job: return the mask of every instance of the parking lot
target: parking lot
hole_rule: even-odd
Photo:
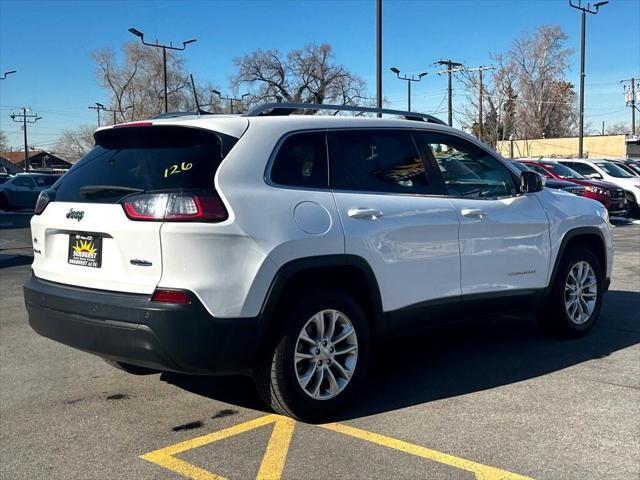
[[[100,359],[38,336],[28,325],[20,287],[30,274],[29,214],[0,214],[0,477],[10,479],[53,478],[64,479],[297,478],[380,478],[435,479],[440,478],[638,479],[640,468],[640,225],[621,222],[614,229],[616,256],[611,288],[606,297],[599,323],[588,337],[570,341],[549,340],[541,335],[532,317],[499,317],[482,324],[466,323],[391,341],[378,348],[374,368],[358,402],[334,423],[325,425],[300,424],[265,411],[249,377],[191,377],[166,373],[137,377],[115,370]]]

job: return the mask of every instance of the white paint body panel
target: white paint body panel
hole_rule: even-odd
[[[460,295],[460,263],[458,241],[459,224],[455,211],[447,198],[421,197],[405,195],[354,193],[335,192],[334,194],[345,233],[345,253],[363,257],[372,268],[380,289],[383,311],[389,311],[431,300]],[[376,209],[383,214],[380,218],[351,218],[347,212],[354,208]]]
[[[443,126],[403,120],[347,117],[294,117],[242,117],[208,116],[157,120],[153,123],[207,128],[241,138],[219,167],[214,184],[230,215],[222,223],[169,223],[129,221],[120,205],[51,203],[41,216],[34,216],[31,223],[35,250],[33,269],[38,277],[56,282],[97,289],[150,294],[157,286],[192,290],[212,315],[222,318],[254,317],[259,314],[277,271],[290,261],[321,255],[354,254],[366,259],[378,281],[385,312],[430,300],[460,295],[523,288],[544,288],[548,283],[563,236],[573,228],[587,226],[599,228],[607,242],[607,277],[611,274],[612,252],[610,228],[603,207],[597,202],[549,189],[530,195],[503,200],[471,200],[432,196],[412,196],[322,191],[271,186],[263,178],[271,153],[283,135],[297,130],[360,127],[422,128],[434,131],[451,132],[479,145],[476,139]],[[67,265],[68,232],[77,231],[104,233],[103,269]],[[384,215],[375,221],[348,217],[348,209],[365,207],[380,210]],[[488,215],[480,222],[461,218],[460,211],[465,208],[483,208]],[[82,222],[64,218],[71,207],[86,211]],[[150,260],[152,267],[131,266],[130,259]],[[535,270],[535,274],[509,276],[509,272]]]
[[[451,202],[456,209],[460,219],[461,287],[463,295],[498,292],[504,290],[545,288],[549,267],[550,250],[549,221],[535,193],[508,198],[491,200],[452,198]],[[483,218],[467,217],[462,214],[465,210],[479,210],[485,214]]]

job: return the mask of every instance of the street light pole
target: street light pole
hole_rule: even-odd
[[[382,109],[382,0],[377,0],[376,5],[376,105],[378,109]],[[377,117],[379,118],[383,115],[378,112]]]
[[[581,55],[580,66],[579,119],[579,135],[578,154],[579,158],[583,158],[584,128],[584,89],[585,67],[585,47],[586,25],[586,13],[597,14],[600,8],[608,3],[608,1],[599,1],[593,4],[595,10],[591,10],[589,2],[586,7],[582,7],[582,0],[577,0],[576,4],[573,0],[569,0],[570,7],[577,9],[581,11]]]
[[[421,72],[415,79],[414,75],[409,76],[407,75],[400,76],[400,70],[394,66],[389,69],[394,73],[395,73],[398,79],[407,81],[408,97],[408,106],[407,111],[411,112],[411,82],[417,82],[421,81],[423,77],[427,75],[427,72]]]
[[[164,110],[166,114],[168,111],[168,99],[167,76],[167,49],[181,51],[185,50],[188,44],[196,42],[198,40],[193,39],[182,42],[182,47],[173,46],[171,42],[168,45],[164,44],[159,44],[157,39],[155,43],[149,43],[144,40],[144,34],[135,28],[130,28],[129,32],[138,37],[139,37],[143,45],[150,46],[158,48],[162,48],[163,54],[164,91]]]
[[[220,91],[216,90],[211,90],[211,92],[218,96],[221,100],[228,100],[230,103],[230,113],[233,114],[234,112],[233,101],[239,102],[243,102],[245,98],[251,94],[247,93],[246,93],[242,95],[238,98],[230,97],[224,97],[222,96]]]

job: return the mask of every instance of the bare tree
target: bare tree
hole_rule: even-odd
[[[336,62],[331,46],[327,44],[310,44],[301,49],[292,51],[285,55],[278,50],[258,50],[233,60],[238,70],[232,81],[234,88],[248,87],[251,94],[251,103],[271,102],[320,103],[332,103],[350,105],[356,105],[370,102],[364,95],[365,81]]]
[[[96,72],[102,86],[106,88],[111,98],[111,108],[123,112],[117,115],[117,121],[126,121],[143,119],[164,112],[163,59],[161,50],[147,47],[137,42],[126,42],[122,48],[123,58],[119,63],[114,51],[110,49],[100,50],[92,53],[92,57],[96,64]],[[189,77],[186,72],[183,58],[174,52],[167,50],[167,78],[169,111],[194,111],[196,104]],[[211,94],[211,85],[197,87],[200,104],[219,110],[219,103]]]
[[[565,47],[566,34],[557,26],[544,26],[537,29],[533,37],[525,33],[521,38],[514,40],[509,50],[504,54],[497,53],[491,54],[492,64],[496,67],[486,81],[483,105],[484,112],[483,129],[485,140],[493,144],[499,140],[506,140],[511,135],[522,138],[556,137],[569,135],[574,132],[577,120],[575,87],[564,79],[568,69],[568,60],[573,51]],[[477,132],[478,114],[478,76],[474,73],[466,73],[461,76],[467,92],[468,101],[464,111],[465,125]]]
[[[55,152],[73,164],[93,148],[94,144],[93,134],[95,130],[93,126],[87,125],[82,125],[76,129],[72,129],[64,130],[54,148]]]
[[[0,130],[0,151],[4,151],[7,150],[8,146],[8,140],[7,135],[3,132],[5,131]]]
[[[629,124],[623,121],[619,122],[613,123],[605,127],[605,133],[608,135],[621,135],[619,134],[630,135],[631,133],[631,128]]]

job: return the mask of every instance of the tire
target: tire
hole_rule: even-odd
[[[545,332],[561,338],[572,338],[582,336],[592,329],[598,318],[601,310],[604,288],[604,276],[598,260],[592,251],[584,247],[578,247],[566,252],[560,263],[546,306],[538,315],[538,321]],[[595,282],[595,293],[593,286],[579,290],[583,292],[583,301],[577,300],[572,303],[572,298],[575,299],[575,295],[571,293],[571,288],[568,284],[575,284],[580,272],[580,265],[584,266],[583,270],[587,275],[583,285],[592,283],[591,277]],[[586,269],[585,265],[589,266],[591,273]]]
[[[283,312],[285,321],[280,333],[260,357],[254,369],[254,375],[257,388],[264,402],[276,412],[303,421],[314,422],[326,419],[346,407],[353,398],[366,376],[370,359],[370,330],[363,310],[355,300],[341,291],[330,289],[312,292],[307,296],[299,296],[297,301]],[[348,325],[352,325],[353,333],[341,339],[348,331]],[[324,328],[324,336],[319,331],[320,317]],[[299,338],[304,328],[308,340]],[[325,346],[319,338],[330,339]],[[335,322],[332,336],[330,324]],[[311,358],[299,358],[300,353]],[[349,349],[349,353],[335,354]],[[302,383],[307,380],[306,390]]]
[[[158,373],[158,371],[149,368],[132,365],[104,358],[103,359],[104,361],[116,369],[121,370],[133,375],[146,375]]]

